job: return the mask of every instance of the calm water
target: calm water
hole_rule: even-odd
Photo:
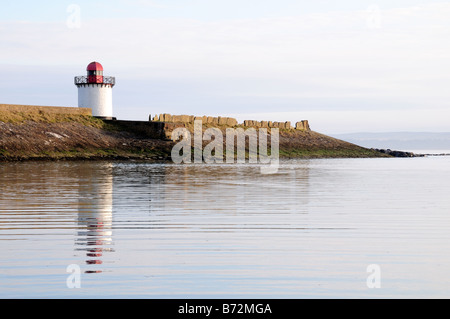
[[[0,163],[0,298],[292,298],[391,298],[450,297],[450,156],[406,159],[348,159],[287,161],[282,163],[277,174],[263,176],[258,165],[190,165],[102,162]],[[80,268],[80,288],[69,288],[66,281],[72,273],[66,271],[69,264]],[[375,264],[381,272],[376,273],[380,288],[369,288],[367,266]]]

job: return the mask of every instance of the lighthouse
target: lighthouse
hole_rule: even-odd
[[[87,76],[76,76],[74,82],[78,89],[78,107],[92,108],[92,116],[104,119],[113,119],[112,98],[112,89],[115,84],[115,78],[113,77],[103,75],[103,66],[98,62],[93,61],[87,67]]]

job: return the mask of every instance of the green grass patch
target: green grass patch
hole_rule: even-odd
[[[8,151],[4,149],[0,149],[0,155],[1,157],[5,157],[9,156],[9,152]]]
[[[291,158],[356,158],[379,157],[391,157],[385,154],[369,149],[361,148],[357,148],[341,149],[280,149],[279,153],[280,157]]]
[[[103,128],[106,124],[101,120],[91,116],[87,115],[66,114],[52,113],[48,113],[40,111],[20,112],[0,111],[0,121],[5,123],[20,124],[27,122],[54,123],[61,123],[74,122],[79,123],[83,125],[88,126],[99,128]]]

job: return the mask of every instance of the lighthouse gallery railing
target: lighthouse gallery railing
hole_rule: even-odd
[[[88,76],[76,76],[74,79],[74,81],[75,85],[80,84],[86,84],[93,83],[89,81]],[[116,85],[115,84],[115,77],[107,76],[103,76],[103,82],[99,84],[108,84],[112,86]],[[96,83],[98,83],[97,81]]]

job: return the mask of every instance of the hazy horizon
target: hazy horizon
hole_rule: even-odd
[[[330,136],[340,139],[365,147],[371,148],[392,149],[406,151],[418,151],[422,152],[427,150],[433,153],[444,151],[446,153],[450,152],[450,132],[371,132],[354,132],[356,133],[336,134],[330,134]]]

